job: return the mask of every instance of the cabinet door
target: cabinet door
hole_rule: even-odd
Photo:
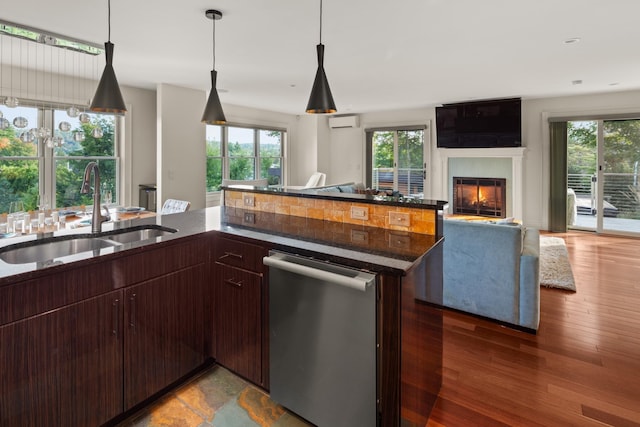
[[[95,426],[100,425],[122,412],[122,331],[120,305],[121,291],[111,293],[28,319],[10,324],[0,328],[0,371],[3,377],[0,383],[0,426],[49,426],[72,425]]]
[[[264,386],[264,381],[262,369],[262,343],[263,339],[262,328],[262,276],[250,272],[220,264],[216,264],[216,285],[214,293],[214,329],[216,336],[216,356],[219,363],[242,376],[255,383]]]
[[[125,409],[128,409],[179,379],[201,365],[206,360],[205,343],[205,285],[206,265],[201,264],[144,282],[125,290]]]

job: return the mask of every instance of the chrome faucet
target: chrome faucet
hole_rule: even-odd
[[[93,233],[97,233],[101,232],[101,225],[102,223],[110,220],[107,206],[105,204],[106,215],[101,215],[100,200],[100,182],[99,169],[96,162],[89,162],[85,168],[82,186],[80,192],[87,195],[91,189],[90,184],[91,172],[93,171],[94,180],[93,197],[92,230]]]

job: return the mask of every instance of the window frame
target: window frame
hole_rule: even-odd
[[[56,162],[60,160],[87,161],[113,160],[115,164],[115,182],[116,196],[110,204],[114,205],[124,200],[124,180],[122,163],[123,159],[121,154],[123,141],[124,116],[98,113],[87,111],[88,114],[110,116],[114,118],[113,141],[113,156],[56,156],[54,148],[46,147],[41,141],[37,141],[37,156],[0,156],[0,160],[36,160],[38,164],[38,192],[40,196],[46,197],[50,209],[58,209],[63,206],[57,206],[56,179]],[[24,100],[20,106],[34,109],[36,113],[36,124],[30,124],[29,129],[35,127],[46,127],[54,130],[54,115],[56,110],[65,110],[73,105],[62,103],[46,103],[30,100]]]
[[[247,179],[260,179],[262,176],[262,170],[261,160],[264,158],[278,158],[280,161],[280,181],[278,185],[283,185],[283,178],[285,175],[285,167],[287,136],[288,132],[287,129],[269,126],[241,124],[227,122],[222,125],[206,125],[220,128],[220,148],[221,156],[208,156],[205,149],[205,162],[210,159],[222,159],[222,179],[230,179],[231,160],[241,158],[253,159],[253,177]],[[230,156],[229,149],[229,128],[234,128],[249,129],[253,131],[253,156]],[[281,136],[280,145],[280,156],[261,156],[260,149],[260,135],[261,131],[271,131],[280,132]],[[211,190],[207,187],[207,194],[219,194],[222,190]]]
[[[399,169],[405,169],[398,166],[398,159],[399,141],[398,132],[422,131],[423,159],[423,165],[422,172],[423,176],[422,189],[424,194],[428,186],[428,176],[427,172],[430,161],[430,138],[429,127],[426,123],[421,125],[402,125],[385,127],[365,128],[366,150],[366,159],[365,163],[366,173],[365,183],[368,188],[374,188],[373,183],[373,151],[374,134],[377,132],[394,132],[393,163],[393,173],[394,191],[398,191],[398,185],[399,181],[398,174]]]

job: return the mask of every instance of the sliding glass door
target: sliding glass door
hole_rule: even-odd
[[[371,133],[371,168],[370,173],[371,187],[380,190],[391,190],[396,191],[405,196],[414,196],[419,197],[423,196],[426,177],[426,161],[424,137],[424,129],[401,130],[376,130]]]
[[[579,121],[568,122],[567,128],[568,138],[567,144],[568,188],[568,226],[571,228],[628,234],[640,233],[640,183],[638,178],[640,159],[640,120],[613,120]]]

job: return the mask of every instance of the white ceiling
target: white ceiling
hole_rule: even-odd
[[[322,41],[325,45],[325,68],[339,114],[394,110],[476,99],[511,97],[531,98],[640,89],[640,55],[636,46],[640,38],[640,0],[360,0],[324,0]],[[209,91],[212,62],[212,21],[204,16],[205,9],[218,9],[225,15],[216,24],[216,67],[222,104],[232,104],[303,115],[317,66],[316,45],[319,40],[319,0],[153,0],[112,0],[111,41],[115,44],[114,67],[120,84],[152,89],[160,82]],[[3,1],[0,19],[38,28],[99,44],[107,40],[107,0]],[[579,43],[565,44],[565,39],[580,37]],[[583,80],[579,86],[571,83],[576,80]]]

